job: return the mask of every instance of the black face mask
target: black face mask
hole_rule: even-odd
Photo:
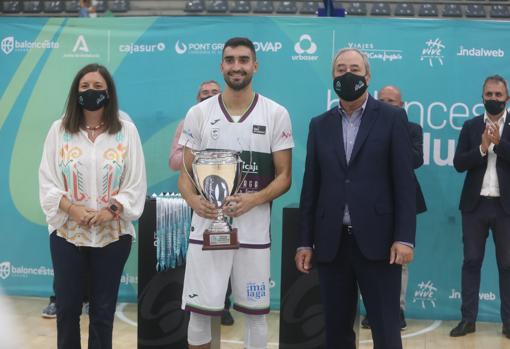
[[[208,95],[210,96],[203,97],[200,99],[200,103],[201,102],[214,96],[212,95]]]
[[[94,111],[98,110],[104,106],[108,103],[108,95],[106,90],[98,90],[90,89],[78,93],[78,104],[82,106],[86,110],[90,111]]]
[[[349,71],[341,76],[335,78],[333,84],[334,89],[339,98],[346,101],[353,101],[357,99],[363,95],[367,89],[368,85],[364,76],[354,74]]]
[[[484,100],[484,106],[488,114],[493,115],[497,115],[504,111],[506,105],[506,101],[488,100]]]

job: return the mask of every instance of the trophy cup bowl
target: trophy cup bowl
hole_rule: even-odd
[[[237,234],[237,229],[233,229],[227,221],[223,213],[223,209],[226,197],[233,194],[237,191],[241,176],[242,161],[239,152],[224,150],[205,150],[194,152],[195,157],[192,163],[194,181],[202,196],[218,208],[218,214],[209,227],[204,233],[202,250],[216,250],[239,249],[239,244]]]

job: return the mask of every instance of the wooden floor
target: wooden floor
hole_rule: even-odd
[[[451,321],[428,321],[408,319],[408,329],[402,333],[404,349],[510,349],[510,340],[501,335],[501,324],[491,323],[477,323],[477,332],[460,338],[451,338],[448,334],[450,330],[456,323]],[[11,304],[11,313],[6,320],[13,324],[17,324],[18,329],[12,330],[13,335],[17,334],[23,341],[22,347],[28,349],[52,349],[56,347],[56,332],[55,319],[43,319],[40,315],[41,311],[47,304],[47,299],[39,298],[15,297],[6,297]],[[118,307],[113,336],[114,340],[113,347],[117,349],[136,349],[136,304],[125,304]],[[243,335],[243,316],[234,311],[232,313],[235,319],[235,325],[230,327],[222,327],[222,349],[243,349],[242,341]],[[278,348],[278,313],[271,313],[269,317],[269,349]],[[360,337],[361,342],[360,349],[373,348],[370,339],[370,331],[362,329]],[[82,347],[86,349],[88,320],[88,316],[82,316]],[[0,348],[15,349],[4,347],[0,344]]]

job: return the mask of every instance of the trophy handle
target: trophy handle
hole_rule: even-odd
[[[193,155],[196,156],[197,153],[192,150],[192,149],[187,147],[187,144],[188,144],[189,140],[187,140],[184,146],[182,160],[182,165],[185,172],[193,185],[197,191],[201,196],[203,198],[207,201],[207,199],[200,189],[199,188],[195,181],[189,172],[185,163],[184,156],[184,150],[187,148],[188,148]]]

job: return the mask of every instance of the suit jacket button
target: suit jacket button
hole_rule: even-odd
[[[351,183],[350,182],[350,179],[346,179],[345,182],[347,184]]]

